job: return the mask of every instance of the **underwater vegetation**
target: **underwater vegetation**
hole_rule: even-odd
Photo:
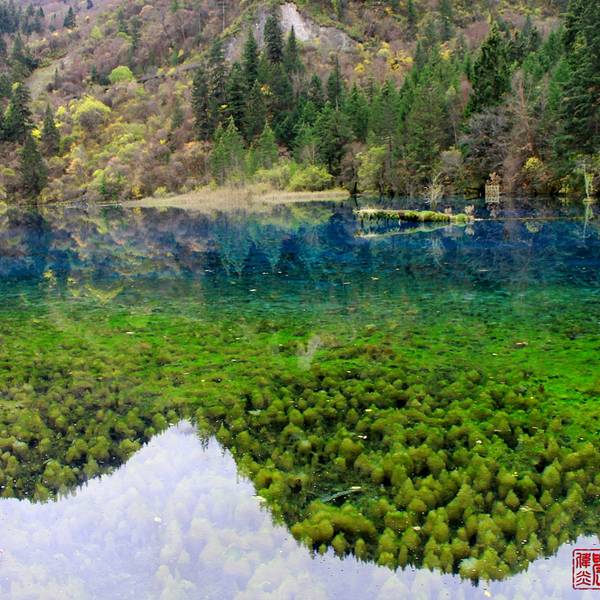
[[[516,368],[498,378],[479,369],[415,369],[390,345],[380,342],[331,351],[326,360],[305,374],[281,374],[241,404],[212,411],[208,418],[218,429],[217,438],[232,451],[274,513],[284,518],[295,537],[322,553],[331,545],[339,555],[350,554],[394,568],[410,564],[459,573],[466,578],[501,579],[543,554],[548,555],[585,530],[597,531],[600,490],[600,452],[597,446],[597,431],[591,439],[575,406],[558,408],[535,377]],[[600,416],[600,407],[594,407],[593,417]],[[206,418],[206,411],[199,409],[198,418]]]

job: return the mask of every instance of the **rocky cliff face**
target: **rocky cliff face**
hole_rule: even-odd
[[[287,34],[294,28],[297,39],[304,45],[305,49],[319,50],[323,52],[343,52],[355,49],[357,42],[342,30],[333,26],[325,26],[318,23],[305,11],[300,10],[294,2],[284,2],[279,8],[278,12],[282,29]],[[261,46],[263,42],[265,22],[272,11],[269,7],[259,5],[250,16],[246,15],[245,20],[251,20],[252,24],[250,28]],[[243,43],[247,35],[247,30],[233,36],[228,43],[228,58],[234,60],[239,57]]]

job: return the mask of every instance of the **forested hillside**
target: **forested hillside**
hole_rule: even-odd
[[[190,0],[61,2],[0,0],[0,198],[10,202],[28,195],[46,201],[123,199],[192,191],[206,185],[259,185],[276,189],[319,190],[341,184],[352,192],[392,194],[480,193],[490,175],[501,182],[504,192],[536,194],[582,193],[587,179],[600,176],[600,3],[583,0],[520,2],[481,0],[300,1],[296,3]]]

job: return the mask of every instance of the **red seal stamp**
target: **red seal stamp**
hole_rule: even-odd
[[[600,590],[600,547],[593,549],[574,549],[572,553],[572,581],[573,589],[578,590]]]

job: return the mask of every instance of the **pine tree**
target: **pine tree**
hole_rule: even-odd
[[[0,99],[6,98],[9,99],[12,94],[12,86],[11,81],[7,74],[0,73]],[[2,112],[0,109],[0,113]]]
[[[21,175],[21,188],[24,194],[31,196],[38,196],[47,183],[47,170],[34,138],[28,133],[27,133],[21,155],[20,169]]]
[[[345,90],[344,87],[344,82],[338,57],[336,56],[333,69],[327,81],[327,93],[328,101],[335,107],[340,107],[343,100]]]
[[[473,89],[467,108],[467,113],[472,114],[501,103],[505,94],[510,90],[511,68],[508,53],[507,43],[497,24],[493,23],[490,31],[482,46],[473,66],[473,74],[471,82]]]
[[[254,148],[255,163],[258,168],[269,169],[277,162],[278,156],[278,148],[276,142],[275,135],[268,122],[257,141]]]
[[[183,125],[185,119],[185,115],[181,104],[180,97],[175,98],[171,116],[170,131],[174,131]]]
[[[395,138],[397,134],[397,130],[400,119],[400,112],[399,108],[400,100],[396,89],[391,81],[386,81],[379,89],[376,93],[371,104],[369,114],[369,131],[379,144],[382,140],[388,141]]]
[[[63,26],[68,29],[74,29],[76,26],[76,19],[75,14],[72,7],[70,6],[64,19]]]
[[[294,154],[298,162],[305,164],[316,164],[318,157],[319,142],[317,134],[314,127],[310,124],[302,120],[298,126],[297,125],[294,146]]]
[[[325,103],[325,98],[322,81],[318,75],[314,74],[311,79],[309,85],[308,94],[308,98],[313,104],[317,110],[321,110]]]
[[[282,63],[272,66],[272,76],[270,84],[271,92],[268,105],[271,118],[271,122],[277,138],[284,145],[290,145],[293,137],[293,123],[291,117],[294,100],[294,95],[292,83]]]
[[[196,136],[201,140],[208,140],[212,134],[212,130],[209,113],[208,87],[206,75],[204,66],[200,66],[195,73],[192,86],[192,98],[191,102],[194,119],[194,128]]]
[[[298,46],[294,27],[292,26],[291,30],[288,36],[284,52],[284,56],[283,60],[286,71],[291,75],[293,74],[302,72],[304,67],[300,58]]]
[[[246,140],[251,141],[261,134],[265,126],[267,109],[263,93],[259,82],[256,80],[247,97],[243,120],[244,124],[243,129]]]
[[[231,117],[226,128],[219,124],[215,136],[213,151],[211,155],[211,164],[213,175],[219,184],[223,184],[232,177],[239,176],[242,172],[244,164],[244,145],[243,140]]]
[[[265,24],[264,31],[265,46],[267,59],[272,64],[277,64],[282,62],[283,58],[283,39],[280,24],[278,18],[273,14],[268,17],[268,18]]]
[[[408,0],[407,5],[407,23],[409,32],[414,35],[416,31],[417,19],[417,15],[416,10],[414,4],[414,0]]]
[[[7,109],[4,126],[5,136],[9,139],[14,141],[23,142],[33,126],[32,115],[30,108],[30,96],[28,88],[23,84],[17,84],[13,91],[12,97]]]
[[[60,147],[60,134],[56,126],[53,113],[49,105],[47,105],[43,123],[42,134],[41,139],[43,148],[46,155],[51,156],[58,154]]]
[[[541,42],[541,36],[539,31],[533,23],[530,16],[528,15],[522,30],[518,32],[512,45],[511,50],[511,57],[515,62],[520,63],[530,54],[539,49]]]
[[[440,151],[448,147],[452,140],[446,95],[447,85],[443,66],[428,64],[425,69],[415,89],[411,108],[406,117],[403,136],[406,141],[404,153],[410,169],[416,176],[419,183],[423,182],[431,173],[432,168],[439,155]]]
[[[244,117],[246,104],[247,92],[246,82],[242,68],[239,63],[233,63],[227,82],[226,93],[227,117],[232,117],[238,129],[243,131]]]
[[[561,147],[568,150],[589,153],[594,153],[600,150],[600,78],[600,4],[596,2],[587,2],[583,0],[571,0],[566,18],[564,37],[566,62],[569,68],[569,75],[563,87]]]
[[[209,53],[208,62],[208,81],[207,79],[209,102],[209,116],[211,132],[215,130],[218,124],[223,121],[225,117],[226,101],[227,69],[225,62],[223,47],[221,40],[216,40],[212,45]]]
[[[440,15],[441,27],[440,36],[443,42],[450,40],[453,34],[454,27],[453,22],[454,17],[453,13],[452,0],[439,0],[438,10]]]
[[[258,46],[252,31],[250,31],[244,46],[242,58],[242,67],[247,90],[251,90],[258,77],[258,69],[259,61]]]
[[[343,111],[347,118],[354,135],[355,139],[362,142],[366,142],[369,122],[369,105],[365,96],[355,84],[353,86],[345,100]]]
[[[324,163],[331,174],[336,175],[339,173],[340,165],[346,146],[351,139],[351,131],[344,114],[339,110],[337,110],[328,102],[319,115],[315,124],[315,131],[318,141],[318,147],[317,149],[320,161]]]

